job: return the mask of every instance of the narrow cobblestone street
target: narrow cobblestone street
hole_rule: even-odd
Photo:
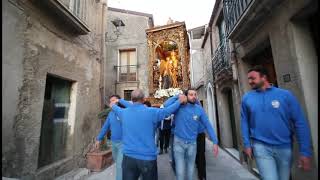
[[[252,174],[246,169],[236,160],[223,150],[219,149],[220,150],[217,159],[213,157],[212,148],[212,142],[207,141],[206,145],[207,177],[208,180],[214,180],[212,179],[219,180],[257,180],[259,179]],[[169,154],[159,155],[157,160],[158,164],[158,176],[159,180],[174,180],[175,176],[169,162]],[[115,168],[114,164],[100,173],[93,173],[83,179],[90,180],[102,180],[106,178],[111,180],[115,179]],[[195,168],[194,179],[197,179],[197,173],[196,175],[197,170]]]
[[[144,180],[183,180],[187,179],[228,180],[254,180],[263,179],[292,180],[318,180],[318,125],[319,121],[318,100],[318,72],[320,38],[318,24],[318,0],[200,0],[182,1],[160,0],[3,0],[2,5],[2,53],[2,98],[2,180],[101,180],[130,179],[131,174],[144,172]],[[177,175],[171,164],[171,150],[168,146],[173,143],[176,151],[176,159],[179,165]],[[123,171],[125,177],[121,178],[116,174],[117,164],[126,167]],[[196,156],[194,174],[191,166],[182,170],[182,166],[193,165],[193,156]],[[122,161],[122,152],[136,158],[127,158]]]

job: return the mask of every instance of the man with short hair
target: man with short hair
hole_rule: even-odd
[[[123,174],[123,179],[128,180],[137,180],[141,173],[143,179],[150,180],[158,180],[157,169],[157,149],[154,141],[155,129],[155,125],[162,120],[177,110],[180,106],[180,104],[186,102],[187,98],[184,96],[180,96],[173,104],[168,107],[162,109],[158,108],[147,107],[143,105],[144,99],[144,94],[142,90],[136,88],[131,94],[133,105],[125,109],[119,108],[115,103],[111,103],[110,105],[117,115],[118,115],[122,122],[122,130],[123,134],[122,138],[123,142],[123,151],[124,155],[122,164]]]
[[[178,109],[174,114],[174,121],[175,125],[174,134],[174,143],[173,143],[175,163],[175,168],[177,180],[184,180],[184,175],[186,174],[188,180],[192,180],[193,176],[196,154],[197,147],[197,143],[196,139],[199,132],[200,126],[203,125],[208,133],[210,138],[213,143],[213,150],[215,158],[218,154],[218,141],[212,126],[210,123],[206,114],[202,107],[196,103],[197,99],[197,94],[196,90],[192,89],[188,89],[185,93],[187,97],[187,102]],[[176,100],[178,96],[173,97],[168,99],[164,104],[165,108],[166,107]]]
[[[121,180],[122,178],[122,168],[121,170],[122,158],[123,154],[122,153],[122,129],[120,120],[118,116],[112,111],[110,111],[102,128],[96,139],[95,146],[96,149],[98,149],[100,145],[101,142],[108,131],[111,130],[112,151],[112,157],[114,161],[116,164],[116,180]],[[120,96],[118,95],[111,95],[109,98],[109,103],[114,103],[119,101],[118,105],[121,107],[126,107],[130,106],[131,103],[121,100],[119,102]]]
[[[311,166],[311,147],[310,130],[308,126],[302,110],[296,98],[290,91],[272,86],[268,80],[268,72],[263,66],[256,66],[248,71],[248,77],[249,83],[253,90],[248,92],[243,96],[241,104],[241,127],[246,156],[247,155],[251,159],[254,155],[261,178],[265,180],[288,180],[290,176],[290,171],[292,164],[292,151],[293,135],[296,134],[298,140],[300,156],[299,159],[299,166],[305,170],[310,170]]]

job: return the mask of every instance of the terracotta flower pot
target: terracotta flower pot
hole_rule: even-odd
[[[112,152],[110,148],[109,150],[96,152],[89,152],[86,154],[87,164],[87,168],[91,170],[91,171],[98,172],[102,171],[105,168],[111,165],[113,161],[112,158]]]

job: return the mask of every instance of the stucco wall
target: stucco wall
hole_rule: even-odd
[[[201,44],[203,39],[190,39],[191,47],[190,60],[191,60],[190,64],[191,70],[190,68],[191,74],[191,86],[193,87],[197,86],[199,82],[203,79],[205,71],[204,70],[204,65],[205,63],[203,57],[203,52],[201,48]]]
[[[6,52],[3,57],[4,72],[3,91],[3,117],[2,121],[6,129],[3,133],[3,137],[8,137],[1,142],[6,147],[2,153],[2,170],[3,176],[36,179],[49,179],[78,167],[83,167],[85,163],[84,155],[88,144],[96,135],[101,126],[96,116],[100,110],[100,94],[99,90],[101,61],[101,41],[102,3],[92,2],[88,8],[96,10],[89,18],[96,20],[89,22],[90,34],[81,36],[72,34],[54,17],[44,9],[30,2],[23,2],[18,5],[13,1],[3,1],[4,30],[3,49]],[[70,132],[69,139],[73,154],[63,160],[38,169],[38,161],[42,115],[46,78],[47,73],[73,81],[71,99],[72,109],[69,116],[73,119],[73,128]]]
[[[116,41],[112,42],[107,42],[107,68],[105,73],[108,78],[107,86],[111,88],[106,89],[106,95],[108,96],[115,93],[119,94],[123,94],[124,86],[127,86],[123,84],[116,84],[117,76],[117,71],[113,66],[118,66],[119,50],[124,49],[136,48],[138,68],[137,70],[138,74],[138,79],[139,83],[131,83],[128,85],[128,89],[135,87],[144,90],[145,94],[148,95],[148,64],[149,58],[148,60],[147,40],[145,30],[146,29],[150,28],[148,23],[149,21],[149,17],[114,11],[108,10],[108,27],[107,31],[109,35],[114,37],[113,31],[115,30],[115,26],[110,22],[116,18],[120,18],[125,24],[122,33]]]
[[[22,11],[7,3],[7,1],[2,1],[2,16],[4,21],[2,23],[3,27],[2,34],[3,39],[2,42],[2,53],[3,51],[2,60],[2,127],[2,172],[5,173],[9,170],[8,163],[17,157],[12,152],[15,145],[14,142],[14,137],[15,133],[13,129],[14,129],[15,117],[19,111],[18,111],[17,107],[19,103],[19,90],[23,84],[23,70],[24,42],[22,38],[23,36],[22,32],[26,28],[27,24],[25,20],[26,18]]]

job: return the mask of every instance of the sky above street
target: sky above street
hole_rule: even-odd
[[[194,28],[208,23],[212,12],[215,0],[108,0],[108,7],[111,7],[123,9],[135,11],[146,13],[153,14],[154,22],[155,25],[165,25],[170,16],[174,21],[185,21],[188,30],[189,29]]]

